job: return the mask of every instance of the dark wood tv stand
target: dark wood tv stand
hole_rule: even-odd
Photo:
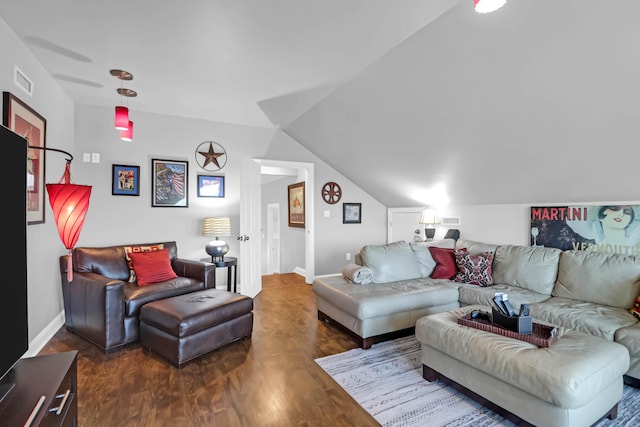
[[[0,419],[3,426],[66,426],[77,427],[77,351],[65,352],[20,359],[14,367],[15,386],[0,403]]]

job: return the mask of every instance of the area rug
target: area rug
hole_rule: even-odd
[[[430,383],[422,378],[422,365],[420,361],[420,345],[414,335],[392,341],[376,344],[369,350],[355,349],[339,354],[323,357],[315,360],[342,388],[380,424],[385,427],[416,427],[421,426],[440,427],[481,426],[485,427],[502,426],[513,426],[514,424],[450,387],[438,381]],[[627,427],[640,425],[640,389],[625,386],[623,397],[619,405],[618,418],[613,421],[606,419],[596,424],[597,427]]]

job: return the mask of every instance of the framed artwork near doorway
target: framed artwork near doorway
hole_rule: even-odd
[[[296,227],[305,228],[305,182],[299,182],[288,186],[288,223],[289,227]]]

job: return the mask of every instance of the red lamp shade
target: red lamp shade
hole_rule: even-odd
[[[133,138],[133,129],[134,125],[132,121],[128,121],[128,129],[126,130],[122,130],[120,133],[120,139],[124,141],[131,142]]]
[[[115,119],[114,123],[117,130],[123,130],[121,131],[127,130],[129,125],[128,108],[123,106],[115,106]]]
[[[89,200],[92,186],[70,184],[70,165],[67,163],[63,176],[60,182],[56,184],[46,184],[46,187],[55,222],[57,226],[60,238],[67,249],[71,251],[77,242],[84,222],[89,205]],[[68,259],[67,277],[69,281],[73,281],[73,272],[71,255]]]

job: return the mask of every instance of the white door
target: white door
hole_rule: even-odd
[[[422,211],[423,208],[388,208],[388,233],[387,242],[389,243],[403,240],[407,242],[414,242],[414,237],[418,237],[421,240],[425,240],[424,225],[419,223]],[[418,230],[418,235],[414,232]]]
[[[267,269],[266,274],[280,273],[280,205],[277,203],[272,203],[267,205]]]
[[[240,281],[239,285],[239,293],[254,298],[261,290],[261,276],[260,272],[261,260],[260,242],[261,232],[261,217],[260,206],[261,200],[260,165],[251,159],[242,157],[241,162],[241,186],[240,209],[240,233],[238,237],[240,250],[238,265]]]

